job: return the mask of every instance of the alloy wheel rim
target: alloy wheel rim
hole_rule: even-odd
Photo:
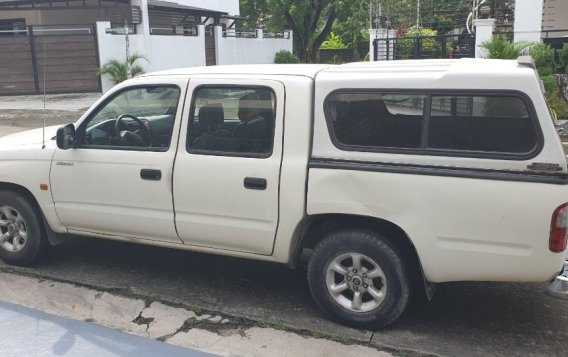
[[[27,242],[27,227],[25,222],[21,213],[12,207],[7,205],[0,206],[0,247],[5,250],[13,253],[21,251],[25,246]]]
[[[355,253],[345,253],[339,255],[329,262],[326,268],[326,285],[329,293],[336,303],[349,311],[361,313],[368,312],[378,308],[383,302],[386,296],[387,290],[387,282],[383,271],[380,267],[374,260],[363,254]]]

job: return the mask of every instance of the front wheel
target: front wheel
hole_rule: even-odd
[[[48,244],[41,218],[41,214],[28,199],[18,193],[11,191],[0,191],[0,259],[9,264],[21,266],[29,265],[38,259],[47,250]]]
[[[343,230],[330,233],[316,246],[308,264],[308,282],[315,301],[324,312],[337,322],[358,328],[375,329],[384,327],[395,321],[405,309],[409,298],[409,282],[405,265],[397,251],[380,235],[373,232],[360,230]]]

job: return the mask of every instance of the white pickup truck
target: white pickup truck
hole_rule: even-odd
[[[82,235],[284,263],[294,268],[302,256],[309,256],[307,279],[316,304],[332,319],[359,328],[379,328],[394,322],[404,310],[410,298],[424,291],[431,296],[435,283],[461,281],[553,282],[552,295],[567,298],[568,278],[562,276],[568,226],[568,171],[563,151],[531,60],[509,61],[464,59],[358,63],[343,65],[255,65],[179,69],[148,74],[122,83],[103,96],[77,122],[58,129],[47,127],[43,146],[41,129],[0,138],[0,258],[9,264],[28,265],[65,235]]]

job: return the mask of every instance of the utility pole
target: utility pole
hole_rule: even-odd
[[[417,33],[420,37],[420,24],[421,20],[420,11],[421,13],[420,4],[420,0],[417,0],[417,8],[416,21],[416,25]]]
[[[371,0],[369,2],[369,29],[372,29],[373,27],[373,1]]]
[[[128,24],[126,19],[124,19],[124,27],[126,50],[126,59],[127,77],[128,79],[132,78],[132,74],[130,62],[129,38],[129,31]]]

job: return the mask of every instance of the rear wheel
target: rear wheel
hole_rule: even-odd
[[[406,307],[409,297],[409,283],[405,265],[399,254],[384,237],[374,232],[359,230],[343,230],[329,233],[316,247],[308,265],[308,280],[311,292],[316,302],[323,311],[333,319],[343,324],[359,328],[376,329],[389,325],[399,317]]]
[[[41,214],[24,196],[12,191],[0,191],[0,259],[9,264],[23,266],[31,264],[39,258],[46,251],[48,244],[41,218]]]

